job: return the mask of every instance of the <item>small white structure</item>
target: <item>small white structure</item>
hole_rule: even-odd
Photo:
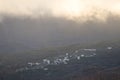
[[[75,53],[78,53],[78,50],[76,50]]]
[[[55,59],[54,62],[55,65],[60,64],[62,61],[62,59]]]
[[[63,61],[64,60],[65,61],[69,61],[69,58],[68,57],[64,57]]]
[[[66,65],[69,60],[69,58],[68,57],[64,57],[63,61],[64,65],[65,63]]]
[[[96,49],[84,49],[84,51],[96,51]]]
[[[111,50],[113,48],[111,47],[107,47],[108,50]]]
[[[77,59],[80,60],[80,56],[77,56]]]
[[[28,61],[28,65],[33,66],[34,64],[35,63],[29,62]]]
[[[68,54],[70,53],[66,53],[66,56],[70,55]]]
[[[49,70],[47,69],[49,68],[44,68],[45,71]]]
[[[37,62],[34,64],[37,65],[37,66],[41,64]]]
[[[84,53],[83,55],[82,53],[81,57],[85,57]]]
[[[43,63],[46,64],[50,64],[50,60],[46,59],[43,59]]]
[[[74,56],[70,55],[69,58],[70,56],[70,58]]]

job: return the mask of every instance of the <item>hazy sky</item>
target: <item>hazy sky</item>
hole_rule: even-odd
[[[119,15],[120,13],[120,0],[0,0],[0,13],[5,14],[23,15],[33,16],[44,15],[46,15],[44,14],[60,17],[65,17],[69,19],[73,18],[74,16],[75,18],[83,16],[86,17],[94,15],[95,16],[99,19],[104,20],[106,17],[108,13],[106,12],[113,12],[111,13]]]
[[[42,47],[54,45],[65,45],[75,43],[94,42],[106,40],[116,40],[119,38],[120,30],[120,26],[119,28],[120,22],[120,0],[0,0],[0,45],[6,45],[10,44],[8,45],[20,44],[31,47]],[[76,21],[80,21],[77,24]],[[40,17],[43,16],[42,18]],[[83,23],[81,22],[84,21]]]

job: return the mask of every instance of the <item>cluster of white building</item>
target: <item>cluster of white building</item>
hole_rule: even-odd
[[[39,69],[48,70],[48,68],[46,68],[46,66],[51,65],[67,64],[69,63],[69,61],[74,59],[79,60],[82,58],[87,57],[92,57],[96,55],[96,51],[98,50],[94,49],[81,49],[79,50],[74,50],[76,51],[72,54],[66,53],[64,55],[60,55],[56,57],[54,57],[50,59],[47,58],[42,60],[41,62],[36,62],[32,63],[34,62],[29,62],[27,63],[28,67],[22,68],[21,71],[24,70],[35,69]],[[107,47],[108,50],[111,50],[113,48],[111,47]]]
[[[32,63],[34,62],[29,62],[27,63],[29,68],[31,68],[32,66],[32,69],[36,69],[34,68],[33,67],[36,67],[38,70],[38,67],[35,66],[39,66],[39,68],[42,68],[45,70],[48,70],[48,68],[45,68],[45,66],[50,65],[55,65],[64,64],[68,64],[70,60],[77,59],[75,60],[80,60],[81,58],[88,57],[92,57],[96,55],[95,51],[97,50],[95,49],[82,49],[82,51],[84,51],[86,53],[86,51],[89,52],[92,52],[92,54],[90,53],[89,55],[87,54],[82,53],[80,52],[81,50],[75,50],[74,54],[65,53],[64,55],[60,55],[56,57],[54,57],[50,59],[46,58],[44,59],[40,62],[36,62]]]

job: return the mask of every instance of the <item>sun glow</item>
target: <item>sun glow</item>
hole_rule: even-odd
[[[71,1],[64,2],[66,3],[63,5],[63,7],[67,15],[68,14],[78,16],[82,10],[83,9],[83,5],[79,3],[81,2],[77,0],[75,1],[71,0]]]
[[[104,21],[108,18],[106,17],[109,16],[109,13],[112,14],[120,16],[120,0],[50,0],[52,1],[46,0],[0,0],[0,14],[6,14],[18,16],[29,16],[33,18],[38,18],[42,16],[46,16],[61,17],[68,19],[77,20],[83,20],[85,21],[89,19],[90,20],[98,19]]]
[[[53,13],[61,16],[65,16],[71,18],[69,17],[73,18],[71,17],[76,17],[80,16],[81,12],[83,12],[84,8],[84,7],[83,3],[79,0],[66,0],[62,2],[61,1],[60,5],[56,5],[53,11]]]

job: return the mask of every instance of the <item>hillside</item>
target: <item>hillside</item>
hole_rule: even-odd
[[[119,74],[120,76],[120,53],[119,55],[120,50],[119,47],[120,49],[119,41],[115,41],[113,42],[104,42],[96,43],[92,45],[81,45],[77,44],[68,46],[53,48],[48,48],[39,50],[35,50],[23,53],[19,53],[15,54],[15,53],[4,55],[6,54],[2,54],[0,60],[0,79],[3,80],[118,80],[120,79]]]

